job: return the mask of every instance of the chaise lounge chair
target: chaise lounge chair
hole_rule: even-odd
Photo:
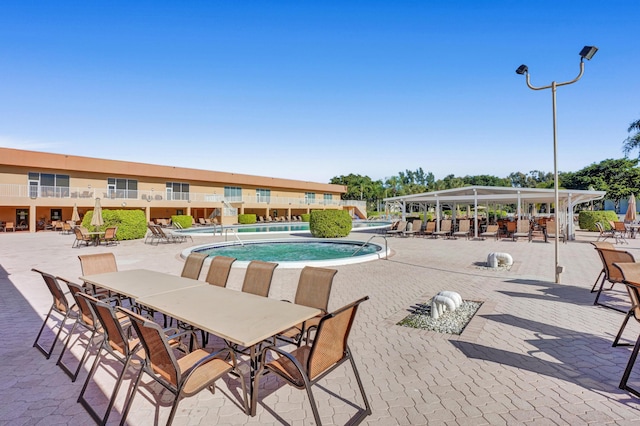
[[[449,219],[443,219],[441,222],[441,226],[439,231],[432,232],[435,239],[439,236],[449,237],[451,234],[452,221]]]
[[[495,224],[496,225],[488,225],[486,229],[486,231],[481,233],[480,236],[483,240],[487,238],[488,237],[494,237],[497,241],[498,237],[499,225]]]
[[[470,220],[466,219],[464,220],[460,220],[459,222],[458,231],[454,232],[452,235],[454,239],[457,239],[460,235],[460,237],[464,236],[467,239],[469,239],[470,229]]]

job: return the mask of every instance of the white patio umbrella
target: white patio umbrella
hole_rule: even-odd
[[[625,216],[624,221],[627,222],[635,222],[636,220],[636,203],[635,196],[636,195],[632,194],[631,195],[628,202],[628,207]]]
[[[100,198],[96,198],[95,203],[95,205],[92,218],[90,224],[96,228],[101,226],[105,223],[104,222],[102,215],[102,210],[100,200]]]
[[[77,204],[74,204],[71,221],[72,220],[75,223],[81,220],[80,219],[80,218],[77,206]]]

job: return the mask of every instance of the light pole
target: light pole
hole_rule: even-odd
[[[555,283],[560,283],[560,276],[564,268],[559,265],[559,202],[558,189],[559,185],[558,180],[557,153],[557,131],[556,108],[556,91],[557,87],[568,85],[576,82],[582,77],[584,70],[584,59],[590,60],[594,56],[598,49],[596,46],[585,46],[579,53],[581,58],[580,63],[580,71],[577,77],[570,81],[559,83],[553,81],[550,85],[538,87],[531,85],[530,81],[530,77],[527,66],[523,64],[516,69],[517,74],[526,76],[526,83],[529,88],[533,90],[541,90],[551,88],[552,96],[553,124],[553,138],[554,160],[554,196],[555,214],[556,218],[555,223]]]

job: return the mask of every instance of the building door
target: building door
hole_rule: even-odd
[[[28,229],[29,221],[29,210],[27,209],[16,209],[16,226],[21,229]]]
[[[61,209],[51,209],[50,212],[50,218],[52,221],[55,220],[62,220]]]

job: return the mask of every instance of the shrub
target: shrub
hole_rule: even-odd
[[[310,214],[302,214],[301,216],[301,220],[304,222],[310,222]]]
[[[610,210],[602,211],[592,211],[584,210],[579,212],[579,216],[578,220],[580,229],[585,230],[594,231],[598,231],[595,224],[597,222],[601,222],[607,230],[611,229],[610,225],[608,221],[618,221],[619,219],[615,211]]]
[[[316,211],[312,211],[310,215],[310,229],[312,236],[319,238],[328,238],[345,237],[351,232],[352,226],[352,220],[347,210],[318,210]]]
[[[176,223],[180,225],[183,229],[189,228],[192,226],[193,222],[193,217],[190,215],[172,215],[171,217],[172,223]]]
[[[140,210],[103,210],[102,213],[104,224],[97,229],[102,232],[108,227],[118,226],[116,240],[128,240],[144,238],[147,231],[147,223],[144,211]],[[88,229],[93,227],[90,225],[93,214],[93,210],[86,213],[81,224]]]
[[[238,217],[238,223],[243,224],[252,224],[256,223],[257,219],[257,218],[256,214],[239,214]]]

